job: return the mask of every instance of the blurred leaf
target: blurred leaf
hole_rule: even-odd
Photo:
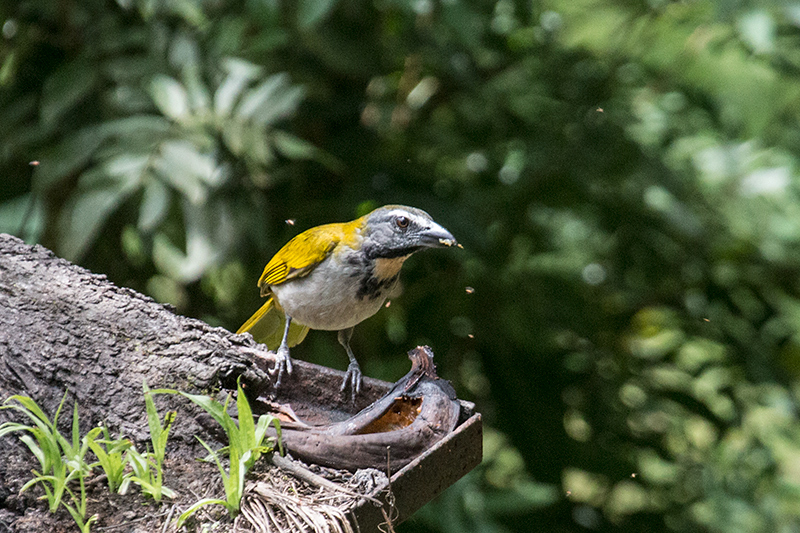
[[[245,136],[249,131],[246,125],[240,121],[236,120],[227,120],[223,123],[222,136],[223,140],[230,151],[237,156],[245,156],[247,145],[245,140]],[[264,137],[263,144],[266,144],[266,138]]]
[[[252,120],[257,126],[266,127],[287,116],[294,111],[304,95],[304,88],[290,86],[288,75],[280,73],[269,77],[259,85],[245,94],[237,109],[237,115],[246,120]]]
[[[167,276],[161,275],[157,275],[149,278],[146,285],[148,294],[156,300],[160,302],[170,303],[178,309],[185,309],[189,300],[187,292],[181,283]]]
[[[329,16],[330,12],[336,7],[338,0],[298,0],[297,5],[297,10],[298,24],[301,29],[308,30]]]
[[[223,82],[218,88],[214,96],[214,108],[217,115],[221,117],[228,116],[233,109],[235,104],[248,84],[259,76],[262,69],[256,65],[236,58],[228,58],[223,63],[224,68],[229,73]]]
[[[248,279],[241,262],[237,261],[226,263],[217,267],[210,268],[204,275],[201,281],[201,285],[204,292],[210,295],[222,306],[237,306],[240,298],[239,290]]]
[[[153,165],[163,180],[182,193],[192,204],[201,204],[205,202],[209,194],[208,185],[217,186],[221,181],[221,175],[212,156],[199,153],[196,146],[190,142],[182,140],[171,140],[161,144],[159,157],[155,158]]]
[[[121,187],[115,183],[110,185],[90,189],[75,197],[69,202],[63,213],[60,226],[61,230],[61,244],[59,252],[65,258],[75,261],[80,259],[94,242],[105,221],[113,212],[134,190],[130,184]],[[103,171],[99,169],[93,172],[99,173]]]
[[[203,207],[183,201],[184,224],[186,228],[185,240],[186,244],[185,252],[179,249],[165,234],[157,233],[154,238],[153,260],[161,272],[173,279],[184,284],[199,280],[207,270],[219,263],[236,239],[230,207],[221,199],[207,211]]]
[[[199,114],[203,116],[211,114],[211,97],[208,89],[200,77],[199,69],[195,68],[190,68],[185,71],[184,78],[189,99],[194,114]]]
[[[108,133],[100,127],[89,127],[73,133],[61,142],[50,147],[39,155],[39,164],[34,175],[34,183],[37,191],[45,191],[58,185],[64,180],[77,174],[87,166],[92,159],[96,151],[108,137]]]
[[[608,513],[618,520],[623,516],[630,515],[648,510],[652,504],[648,496],[648,492],[639,484],[629,480],[625,480],[616,484],[611,491],[605,508]]]
[[[181,284],[192,282],[199,279],[206,267],[212,264],[215,255],[210,241],[204,236],[196,233],[188,244],[186,253],[176,247],[164,234],[158,233],[154,236],[153,253],[153,259],[158,269],[168,277]]]
[[[271,104],[270,99],[272,99],[288,86],[288,76],[284,73],[279,73],[269,77],[259,85],[248,92],[242,99],[237,109],[237,115],[241,118],[247,120],[251,120],[259,109]]]
[[[149,259],[149,251],[146,250],[144,242],[138,230],[132,225],[126,225],[120,237],[120,242],[122,250],[128,259],[134,266],[141,267],[145,265]]]
[[[274,129],[271,133],[271,138],[278,152],[290,159],[300,160],[307,159],[313,160],[323,165],[332,172],[339,174],[343,174],[347,171],[344,163],[336,157],[327,152],[321,150],[311,143],[284,131]]]
[[[42,121],[46,127],[51,127],[77,104],[89,96],[97,82],[97,71],[91,63],[85,59],[76,59],[61,66],[48,78],[43,88],[40,112]]]
[[[11,51],[2,59],[2,64],[0,64],[0,86],[7,86],[11,84],[16,73],[16,58],[17,56],[15,52]]]
[[[278,151],[283,155],[291,159],[309,159],[313,157],[317,151],[316,147],[310,143],[291,134],[277,130],[272,133],[272,139]]]
[[[144,190],[144,194],[139,209],[138,228],[145,233],[150,233],[157,227],[167,215],[170,203],[171,197],[169,189],[158,179],[152,178],[147,181]]]
[[[201,4],[193,0],[173,0],[165,4],[170,7],[170,10],[179,16],[190,25],[200,28],[204,26],[208,23],[208,19],[202,9]]]
[[[44,227],[44,210],[41,202],[36,199],[32,192],[0,203],[0,233],[12,234],[24,239],[26,242],[33,243],[37,241]]]
[[[775,46],[775,41],[776,29],[773,17],[765,11],[759,10],[741,16],[738,22],[738,28],[741,34],[742,38],[754,53],[759,54],[766,54],[772,52]]]
[[[108,158],[103,162],[102,166],[104,173],[87,172],[82,175],[79,181],[81,187],[92,187],[103,184],[94,182],[100,178],[103,182],[109,179],[118,182],[121,187],[128,188],[136,188],[140,186],[143,181],[144,174],[148,167],[150,160],[148,156],[128,153],[122,153]]]
[[[189,116],[189,102],[188,95],[185,88],[176,80],[170,77],[163,75],[157,75],[152,80],[150,84],[150,93],[156,105],[163,114],[172,119],[178,121],[183,121]]]

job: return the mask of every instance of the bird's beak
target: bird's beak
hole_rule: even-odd
[[[432,223],[431,226],[420,232],[420,241],[423,246],[434,248],[459,246],[455,238],[447,229],[436,223]]]

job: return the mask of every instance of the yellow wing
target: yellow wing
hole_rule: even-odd
[[[250,332],[256,341],[267,345],[269,349],[273,350],[277,349],[281,342],[285,326],[285,315],[275,303],[274,298],[270,297],[265,304],[244,323],[236,333]],[[309,327],[292,322],[289,329],[288,346],[292,347],[300,343],[308,333]]]
[[[346,223],[333,223],[312,228],[296,236],[277,252],[266,266],[258,282],[262,296],[266,296],[269,292],[268,286],[280,284],[295,278],[306,276],[334,250],[342,242],[349,244],[360,238],[361,219]]]
[[[257,342],[265,343],[270,349],[276,349],[280,344],[285,326],[285,316],[279,305],[271,294],[270,285],[275,285],[308,275],[316,266],[327,258],[340,243],[351,245],[361,238],[360,231],[364,217],[351,222],[329,224],[312,228],[296,236],[277,252],[266,266],[258,282],[262,296],[269,296],[267,302],[238,329],[237,334],[249,331]],[[288,343],[290,348],[300,343],[308,333],[309,327],[292,322],[289,329]]]

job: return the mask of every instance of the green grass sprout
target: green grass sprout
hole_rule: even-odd
[[[89,447],[97,458],[100,465],[107,477],[108,488],[112,492],[120,492],[124,478],[127,451],[133,446],[132,442],[128,439],[123,437],[116,439],[111,439],[110,433],[105,425],[94,428],[88,433],[86,437]],[[99,439],[98,438],[102,432],[103,438]]]
[[[134,482],[140,486],[143,493],[150,496],[156,501],[161,501],[163,496],[174,498],[176,494],[173,490],[163,485],[163,465],[169,433],[176,416],[176,411],[167,412],[162,422],[152,398],[153,394],[144,380],[143,387],[147,417],[152,446],[152,452],[139,453],[132,445],[126,452],[127,461],[133,472],[125,476],[120,487],[120,493],[126,493],[130,483]]]
[[[225,492],[225,499],[205,498],[193,504],[179,516],[176,526],[180,528],[196,511],[205,506],[216,504],[224,506],[233,517],[239,513],[246,475],[263,453],[273,452],[277,443],[279,450],[283,453],[282,445],[280,441],[280,425],[278,419],[269,415],[261,415],[255,424],[252,411],[241,384],[237,384],[237,397],[238,423],[228,414],[227,410],[230,400],[230,394],[223,405],[206,395],[194,395],[182,392],[164,389],[156,392],[181,394],[208,412],[223,428],[228,438],[228,447],[215,451],[198,436],[198,441],[202,444],[216,464],[221,475]],[[270,425],[274,425],[278,437],[267,437],[267,431]],[[229,468],[225,468],[221,457],[227,451]]]
[[[41,472],[33,470],[34,478],[25,483],[19,492],[23,492],[37,484],[41,484],[45,493],[43,498],[47,500],[50,512],[54,512],[61,506],[65,507],[73,518],[82,533],[88,533],[99,516],[93,515],[87,519],[87,498],[85,486],[85,479],[91,472],[94,465],[86,462],[85,458],[89,448],[89,437],[80,437],[78,406],[75,401],[71,429],[71,440],[64,437],[57,429],[58,418],[67,396],[66,391],[51,421],[32,398],[19,395],[12,396],[4,402],[3,409],[14,409],[24,414],[33,422],[33,426],[10,422],[0,424],[0,436],[19,431],[31,433],[20,437],[37,459],[41,467]],[[75,480],[80,485],[77,495],[68,485]],[[64,493],[68,496],[71,504],[64,501]]]
[[[31,434],[19,437],[28,447],[40,463],[41,471],[46,473],[52,470],[57,463],[61,463],[61,450],[56,435],[58,431],[56,426],[60,412],[65,402],[67,393],[63,397],[51,422],[34,400],[26,396],[16,395],[9,397],[0,409],[13,409],[27,416],[35,425],[27,426],[21,423],[7,422],[0,425],[0,437],[13,432],[25,431]]]

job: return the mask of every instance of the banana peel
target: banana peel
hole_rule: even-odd
[[[308,425],[299,420],[282,423],[282,439],[284,447],[296,457],[310,463],[341,469],[377,468],[385,471],[388,463],[391,473],[399,470],[455,429],[461,416],[461,405],[450,383],[436,376],[432,350],[426,346],[420,346],[408,352],[413,367],[388,393],[355,415],[343,421],[313,426]]]

